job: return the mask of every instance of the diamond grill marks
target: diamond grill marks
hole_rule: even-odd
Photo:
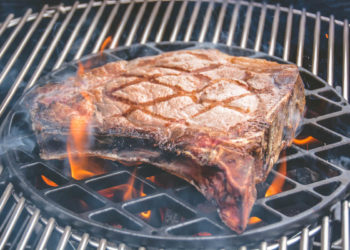
[[[173,90],[167,87],[159,85],[157,87],[155,84],[147,82],[140,82],[138,83],[113,92],[112,95],[118,100],[128,100],[125,102],[129,102],[135,105],[139,104],[143,105],[147,105],[149,103],[157,102],[163,100],[169,100],[165,97],[173,96],[174,94]]]
[[[259,94],[273,95],[275,86],[273,73],[260,75],[248,70],[233,64],[230,56],[214,50],[193,50],[165,54],[151,58],[141,58],[126,63],[122,61],[120,66],[113,66],[119,69],[124,68],[121,73],[121,80],[113,81],[107,84],[105,93],[111,100],[118,101],[128,108],[116,116],[122,116],[136,126],[141,125],[140,121],[149,122],[149,126],[166,125],[169,121],[187,125],[202,125],[218,129],[228,129],[237,123],[252,118],[248,114],[256,111],[260,101]],[[222,121],[213,118],[219,113],[224,117]],[[256,85],[257,81],[263,84]],[[212,119],[212,122],[205,122]],[[267,87],[271,90],[266,91]]]

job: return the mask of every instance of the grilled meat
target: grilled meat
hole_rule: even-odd
[[[206,198],[216,204],[223,222],[233,230],[239,233],[243,232],[248,222],[250,212],[256,198],[256,184],[264,181],[283,148],[290,144],[303,112],[305,101],[303,85],[296,66],[272,62],[264,60],[230,56],[216,50],[184,50],[127,61],[120,61],[107,64],[70,79],[63,83],[47,84],[28,93],[27,103],[30,110],[34,128],[41,151],[41,157],[45,159],[54,159],[66,157],[66,142],[72,118],[79,116],[88,117],[91,134],[94,138],[94,142],[84,153],[95,156],[116,160],[132,162],[140,161],[150,163],[186,180],[196,187]]]

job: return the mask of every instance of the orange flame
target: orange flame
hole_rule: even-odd
[[[91,60],[89,60],[85,62],[85,66],[82,62],[78,62],[77,76],[80,77],[82,77],[85,72],[86,69],[91,69],[93,65],[93,61]]]
[[[84,65],[80,62],[78,62],[78,66],[77,75],[78,77],[82,77],[82,76],[84,73]]]
[[[57,184],[56,183],[45,176],[43,175],[41,175],[42,180],[48,185],[53,187],[57,187],[59,185]]]
[[[312,148],[319,146],[320,146],[324,143],[311,136],[308,136],[308,137],[301,139],[295,139],[294,138],[293,143],[307,150],[309,150],[309,145]]]
[[[268,189],[265,194],[265,197],[268,197],[276,194],[281,192],[284,185],[285,179],[286,173],[287,175],[287,163],[285,160],[281,165],[278,171],[283,176],[277,175],[272,183]],[[284,150],[282,157],[285,157],[286,154]]]
[[[294,138],[293,143],[299,145],[309,144],[314,142],[318,142],[319,141],[315,138],[311,136],[308,136],[308,137],[301,139],[295,139]]]
[[[88,93],[82,91],[81,94],[84,98],[86,110],[83,115],[76,116],[71,119],[70,126],[70,131],[69,136],[67,140],[67,149],[68,157],[71,169],[71,175],[73,179],[80,180],[85,179],[93,176],[105,173],[105,171],[101,165],[97,164],[92,160],[87,157],[86,152],[88,145],[88,135],[89,123],[91,115],[88,111],[92,109],[92,100]],[[83,113],[83,111],[80,112]]]
[[[262,221],[259,217],[253,216],[249,218],[249,220],[248,224],[256,224]]]
[[[141,212],[140,215],[142,217],[145,219],[148,219],[146,220],[150,219],[151,215],[151,210],[146,210],[148,211]],[[143,197],[147,195],[143,192],[143,184],[142,182],[140,189],[140,196]]]
[[[330,38],[329,37],[327,32],[325,35],[326,39]]]
[[[128,183],[126,184],[127,186],[126,192],[124,193],[123,198],[124,202],[126,200],[129,200],[135,197],[136,196],[134,188],[135,176],[135,170],[134,172]]]
[[[103,52],[107,46],[111,43],[112,39],[111,35],[110,37],[109,35],[103,42],[100,49],[100,52]]]

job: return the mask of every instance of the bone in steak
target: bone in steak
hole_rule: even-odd
[[[250,212],[256,198],[256,184],[264,181],[267,175],[278,158],[281,150],[290,144],[303,113],[305,102],[303,85],[296,66],[258,59],[230,56],[219,51],[202,49],[170,52],[155,56],[115,62],[90,70],[80,76],[71,78],[63,83],[52,83],[36,88],[27,95],[27,103],[30,110],[35,132],[41,151],[41,157],[45,159],[54,159],[67,157],[65,142],[69,133],[70,122],[73,117],[80,116],[89,117],[91,133],[95,138],[94,143],[86,150],[85,154],[116,160],[132,162],[140,161],[150,163],[184,179],[192,184],[209,200],[216,204],[223,222],[234,231],[242,233],[247,225]]]

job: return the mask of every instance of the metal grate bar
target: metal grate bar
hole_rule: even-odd
[[[267,242],[262,242],[260,246],[260,250],[267,250]]]
[[[92,53],[97,53],[100,48],[111,25],[118,11],[120,4],[120,2],[117,2],[113,8],[106,22],[96,43],[94,49],[93,47]]]
[[[69,13],[64,20],[61,26],[48,49],[46,51],[36,70],[33,74],[26,88],[27,89],[33,86],[35,82],[38,78],[46,65],[49,59],[61,37],[72,17],[77,7],[77,3],[75,3],[73,7]]]
[[[133,41],[138,27],[142,17],[144,14],[147,4],[147,0],[145,0],[142,5],[138,12],[138,13],[134,22],[131,30],[129,34],[125,44],[126,46],[130,46],[131,45]]]
[[[25,14],[21,19],[21,20],[18,24],[15,29],[11,34],[10,36],[3,45],[0,50],[0,59],[4,55],[8,48],[12,43],[13,41],[16,37],[19,32],[27,21],[27,20],[29,16],[32,12],[32,10],[30,9],[28,9]]]
[[[320,12],[317,12],[316,17],[314,32],[313,50],[312,63],[312,73],[316,75],[318,74],[319,53],[320,41],[320,27],[321,25]]]
[[[204,42],[206,33],[207,33],[208,28],[209,24],[213,9],[214,5],[214,1],[211,0],[207,9],[206,12],[203,22],[198,41],[200,42]]]
[[[79,48],[74,58],[74,60],[76,60],[80,58],[85,50],[87,45],[90,40],[93,33],[101,17],[106,5],[106,0],[104,0],[98,11],[95,16],[83,40],[83,41],[79,47]]]
[[[279,244],[279,249],[282,250],[287,250],[287,238],[288,237],[285,236],[281,237]]]
[[[300,250],[308,250],[309,238],[309,232],[308,228],[304,228],[302,232],[300,243]]]
[[[291,38],[292,28],[293,12],[293,8],[294,7],[290,6],[288,12],[286,27],[284,43],[283,59],[287,61],[289,60],[290,48]]]
[[[79,245],[77,249],[79,250],[83,250],[86,249],[86,248],[88,244],[89,239],[89,235],[88,233],[84,233],[82,237]]]
[[[255,44],[254,49],[256,51],[260,51],[260,50],[264,28],[266,16],[267,7],[265,2],[262,8],[260,16],[259,21],[258,27]]]
[[[0,213],[2,212],[13,190],[13,184],[11,183],[9,183],[3,193],[0,199]]]
[[[334,66],[334,17],[332,14],[330,17],[329,25],[329,29],[328,48],[328,52],[327,71],[327,82],[332,86],[333,86],[333,82]]]
[[[64,250],[69,239],[71,234],[71,228],[70,226],[66,226],[64,230],[64,232],[63,232],[57,247],[57,250]]]
[[[144,31],[141,39],[140,44],[145,44],[147,41],[150,34],[151,30],[152,27],[159,10],[161,3],[161,1],[157,1],[154,7],[153,8],[151,15],[147,23],[146,27]]]
[[[97,249],[100,250],[105,250],[107,246],[107,242],[106,239],[101,239],[100,241]]]
[[[346,100],[349,100],[349,33],[348,20],[346,19],[344,20],[343,37],[343,82],[343,95]]]
[[[180,30],[180,26],[182,22],[185,12],[186,8],[188,4],[188,0],[185,0],[182,4],[182,5],[177,18],[175,24],[174,28],[169,41],[171,42],[175,42],[179,31]]]
[[[134,6],[134,1],[132,1],[130,5],[128,7],[124,14],[123,18],[114,36],[110,46],[111,49],[115,48],[118,44],[118,43],[123,31],[124,31],[125,27],[130,15],[132,10]]]
[[[34,32],[34,31],[42,20],[44,14],[48,7],[49,6],[45,5],[40,13],[37,17],[35,21],[31,26],[29,30],[26,34],[22,41],[20,42],[18,47],[0,74],[0,86],[12,67],[14,63],[15,63],[23,49],[24,49],[27,43],[30,39]]]
[[[222,27],[226,11],[228,3],[227,4],[227,0],[224,0],[223,5],[222,3],[218,19],[215,30],[214,35],[212,41],[213,44],[217,44],[219,42],[220,34],[222,30]]]
[[[120,243],[122,244],[119,244],[119,250],[127,250],[127,248],[125,244],[124,243]],[[162,250],[161,248],[160,250]]]
[[[5,229],[0,238],[0,249],[4,249],[7,242],[18,220],[21,214],[24,207],[25,202],[25,198],[21,197],[14,210]]]
[[[276,43],[278,28],[280,13],[280,6],[279,3],[276,7],[276,9],[274,15],[272,29],[270,42],[270,46],[269,49],[268,54],[272,56],[274,54]]]
[[[0,117],[2,116],[11,100],[21,83],[24,77],[32,65],[36,57],[47,37],[51,31],[59,16],[59,12],[56,12],[41,37],[36,46],[29,57],[24,65],[24,66],[21,71],[18,75],[15,81],[0,106]]]
[[[67,42],[63,50],[60,54],[60,56],[57,60],[53,68],[53,70],[55,70],[59,68],[61,66],[69,52],[72,46],[74,41],[80,30],[87,16],[91,9],[93,1],[90,1],[88,6],[87,7],[84,11],[82,15],[76,25]],[[77,6],[78,5],[78,1],[74,4]]]
[[[329,234],[329,217],[327,216],[325,216],[322,221],[321,239],[322,246],[321,247],[322,250],[326,250],[330,248],[330,246],[329,241],[330,243]]]
[[[42,235],[36,248],[36,250],[44,250],[49,239],[54,228],[55,224],[55,220],[54,218],[50,218],[48,221],[44,231]]]
[[[9,14],[3,23],[1,24],[0,29],[0,37],[4,31],[5,31],[9,24],[12,19],[13,19],[14,15],[15,14]]]
[[[349,226],[349,203],[348,201],[344,201],[342,205],[342,249],[345,250],[349,250],[350,246],[349,245],[349,233],[350,235]]]
[[[163,36],[165,31],[165,29],[168,23],[170,16],[171,13],[174,5],[175,0],[171,0],[168,5],[162,20],[160,27],[156,36],[155,41],[157,43],[161,41],[162,41]]]
[[[251,22],[253,9],[253,5],[249,5],[246,15],[245,21],[244,24],[244,28],[242,34],[241,42],[240,47],[245,48],[246,48],[247,43],[248,39],[249,33]]]
[[[39,219],[40,214],[40,210],[38,209],[36,209],[31,217],[25,230],[24,233],[21,238],[18,245],[17,246],[16,250],[24,250],[28,241],[29,241],[31,235]]]
[[[235,31],[237,24],[238,17],[239,13],[240,6],[240,2],[238,2],[235,6],[231,19],[230,25],[229,27],[229,31],[226,44],[227,45],[229,46],[232,45],[234,38]]]
[[[306,11],[307,10],[303,9],[300,21],[299,29],[298,44],[297,51],[297,55],[296,62],[297,66],[301,67],[303,63],[303,56],[304,46],[305,34],[306,16]]]
[[[196,20],[198,15],[201,3],[201,0],[198,0],[195,4],[195,6],[191,16],[190,21],[187,27],[186,33],[184,39],[185,42],[189,42],[192,34],[195,23]]]

